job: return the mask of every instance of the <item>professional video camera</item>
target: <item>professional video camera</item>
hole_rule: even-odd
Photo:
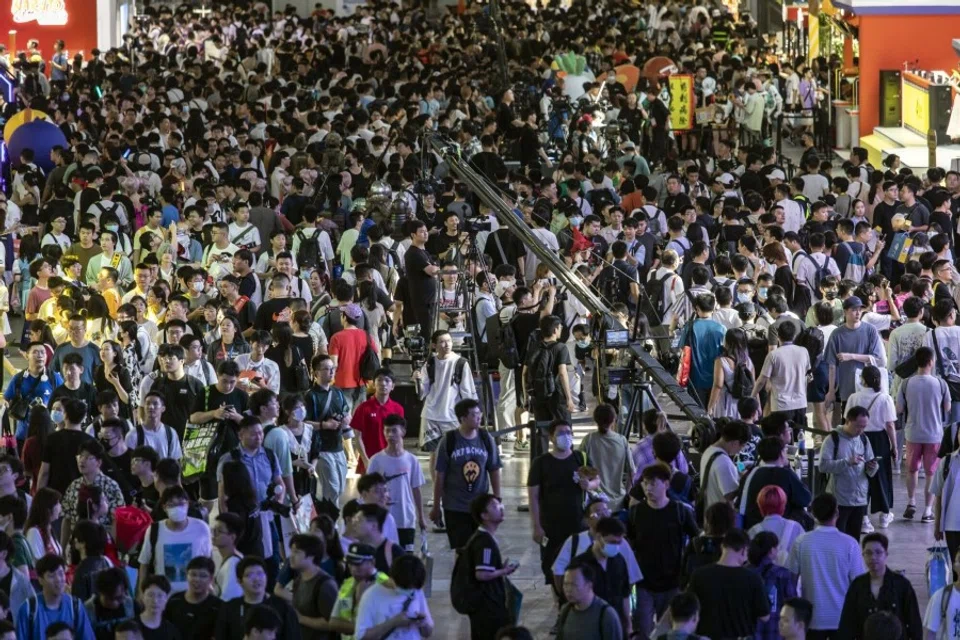
[[[411,368],[415,371],[421,367],[428,354],[428,346],[426,341],[420,334],[421,328],[419,324],[414,325],[408,325],[404,327],[403,334],[400,340],[400,344],[410,357],[411,361]]]

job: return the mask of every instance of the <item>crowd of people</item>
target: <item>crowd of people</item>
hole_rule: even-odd
[[[509,578],[520,566],[501,550],[503,444],[532,452],[527,482],[530,529],[558,609],[551,633],[560,638],[871,638],[960,638],[960,508],[951,491],[960,485],[956,426],[960,419],[960,277],[953,254],[960,208],[960,173],[934,168],[916,175],[892,156],[878,169],[858,147],[841,167],[817,151],[836,59],[792,60],[750,17],[714,0],[472,6],[436,15],[424,7],[376,0],[343,17],[318,8],[309,17],[242,3],[194,13],[190,6],[151,8],[131,23],[122,48],[70,56],[66,42],[36,43],[1,66],[19,81],[18,104],[46,113],[69,141],[41,159],[29,148],[19,153],[0,204],[1,330],[26,366],[8,369],[0,475],[0,640],[392,638],[452,637],[433,623],[439,596],[468,618],[473,640],[524,640],[522,595]],[[594,315],[537,256],[554,252],[650,349],[711,418],[700,453],[679,437],[632,383],[609,384],[602,371],[634,366],[630,350],[607,348]],[[923,615],[910,580],[888,567],[888,528],[898,515],[931,527],[949,549],[958,582],[934,593]],[[662,77],[627,78],[617,67],[643,65],[661,55],[694,78],[694,106],[713,115],[689,132],[670,131],[671,94]],[[525,246],[427,142],[438,135],[494,187],[542,247]],[[428,530],[445,535],[455,560],[448,593],[433,593]],[[783,162],[770,142],[789,133],[801,147],[799,163]],[[573,416],[590,410],[597,427],[574,448]],[[408,362],[419,399],[392,398]],[[896,475],[906,476],[907,505],[893,505]],[[807,469],[803,451],[816,445],[818,463]],[[584,72],[569,73],[568,56],[582,59]],[[641,424],[635,443],[622,427]],[[495,398],[480,397],[490,378]],[[499,437],[486,428],[495,413]]]

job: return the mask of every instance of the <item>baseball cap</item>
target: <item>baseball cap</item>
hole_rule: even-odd
[[[852,296],[843,301],[843,310],[853,309],[854,308],[860,308],[864,307],[862,300],[856,296]]]
[[[716,177],[715,181],[725,186],[730,186],[734,184],[735,178],[729,173],[724,173]]]
[[[358,320],[362,315],[362,311],[359,305],[355,303],[348,303],[348,304],[341,306],[340,310],[348,317],[354,320]]]
[[[375,550],[372,546],[362,543],[352,543],[348,548],[345,558],[346,564],[360,564],[369,561],[371,562],[375,560]]]
[[[769,173],[768,178],[771,179],[777,179],[783,181],[785,180],[785,175],[783,171],[779,169],[775,169]]]

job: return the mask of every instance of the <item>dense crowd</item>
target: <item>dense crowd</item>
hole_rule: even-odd
[[[519,566],[500,551],[502,445],[533,452],[527,482],[532,539],[558,607],[552,633],[561,638],[960,638],[960,581],[934,592],[923,615],[909,580],[887,566],[889,526],[897,516],[928,525],[956,559],[960,546],[956,425],[960,420],[960,329],[955,327],[960,281],[953,254],[960,208],[960,174],[935,168],[916,176],[893,156],[874,168],[860,147],[841,168],[819,154],[835,59],[793,60],[752,19],[713,1],[478,6],[436,15],[419,6],[369,1],[346,18],[318,8],[306,18],[264,7],[153,8],[132,22],[122,48],[71,57],[65,42],[37,43],[1,65],[18,83],[18,105],[46,114],[68,140],[42,159],[29,147],[18,154],[0,207],[2,332],[27,361],[21,372],[8,361],[0,477],[0,639],[420,638],[438,634],[431,614],[428,522],[456,554],[448,596],[476,640],[531,638],[519,625],[522,595],[509,579]],[[599,321],[451,168],[431,138],[483,175],[537,239],[605,302],[714,419],[698,431],[705,450],[692,451],[632,381],[611,385],[602,372],[635,366],[629,349],[610,349]],[[669,72],[692,75],[696,127],[672,131]],[[414,425],[412,403],[391,398],[408,362],[422,407]],[[574,448],[573,419],[595,401],[595,428]],[[774,149],[789,136],[801,147],[799,163],[784,163]],[[431,495],[418,457],[404,446],[413,433],[428,462]],[[894,508],[894,477],[906,475],[908,504]],[[804,451],[819,446],[818,463],[808,468]],[[640,439],[631,444],[623,430],[639,423]],[[497,397],[481,397],[489,377]],[[486,428],[495,412],[499,438]]]

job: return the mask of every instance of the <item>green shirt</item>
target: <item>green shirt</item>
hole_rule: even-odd
[[[344,231],[341,237],[337,249],[339,256],[341,265],[345,271],[352,268],[352,260],[350,254],[352,249],[356,244],[359,238],[359,231],[353,228]]]
[[[34,569],[34,560],[27,540],[22,532],[17,532],[13,535],[14,551],[13,560],[9,563],[14,568],[26,566],[30,569]]]

